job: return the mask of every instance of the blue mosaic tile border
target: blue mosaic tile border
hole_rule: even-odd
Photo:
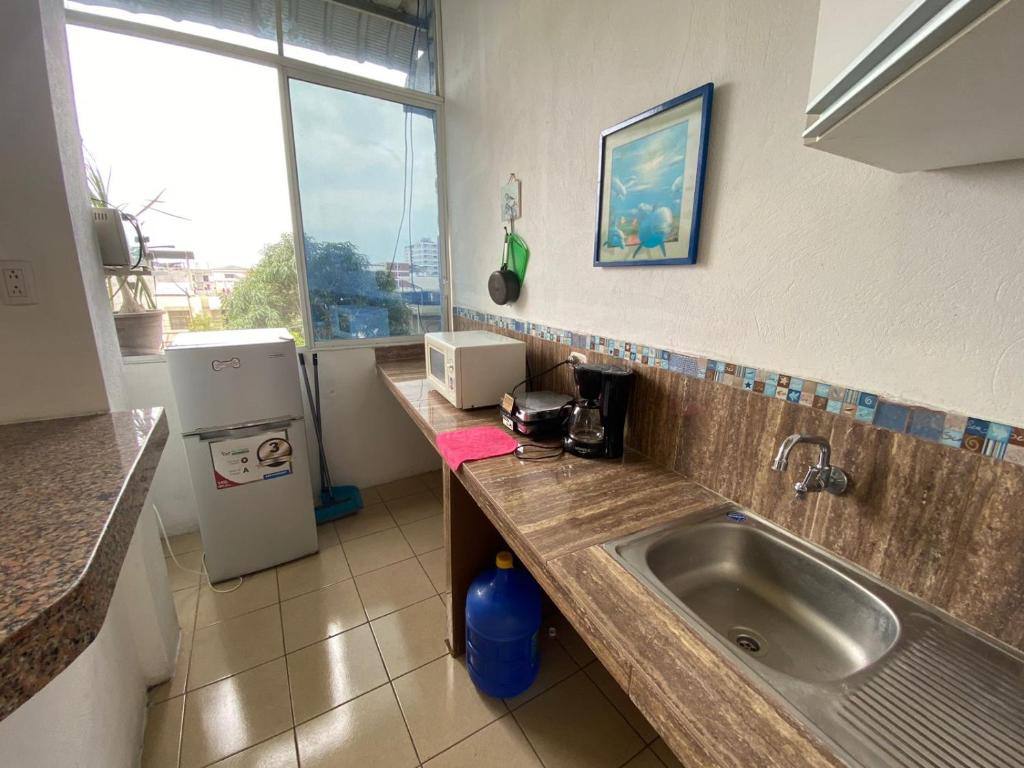
[[[510,330],[584,350],[594,351],[646,366],[661,368],[691,377],[714,381],[770,397],[848,417],[867,424],[1024,466],[1024,428],[884,399],[873,393],[827,383],[807,380],[777,372],[709,358],[689,355],[621,340],[578,333],[541,324],[455,306],[456,316]]]

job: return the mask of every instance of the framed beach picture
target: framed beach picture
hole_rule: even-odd
[[[594,266],[688,265],[696,263],[713,89],[713,83],[708,83],[601,132],[598,204],[594,257]]]

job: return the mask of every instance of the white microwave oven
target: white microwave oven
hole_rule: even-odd
[[[426,377],[438,392],[458,408],[466,409],[497,405],[505,393],[511,393],[512,388],[526,378],[526,344],[521,341],[486,331],[458,331],[454,332],[433,332],[424,334]]]

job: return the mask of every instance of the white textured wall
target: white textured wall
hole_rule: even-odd
[[[326,449],[332,478],[336,485],[353,484],[364,487],[420,473],[440,466],[437,454],[378,378],[373,350],[368,348],[320,352],[321,394]],[[129,407],[161,406],[166,408],[170,433],[148,498],[157,505],[170,535],[198,527],[197,509],[186,460],[179,419],[166,363],[162,362],[132,363],[123,366]],[[316,458],[317,450],[311,422],[307,427],[309,455]],[[318,465],[311,463],[311,486],[319,488]]]
[[[25,260],[33,266],[38,304],[25,306],[0,305],[0,358],[4,372],[0,379],[0,422],[95,412],[122,406],[119,355],[89,217],[69,75],[61,0],[25,0],[5,6],[0,30],[0,260]]]
[[[96,638],[69,666],[0,723],[0,765],[22,768],[128,768],[139,765],[146,711],[146,687],[167,679],[173,671],[179,637],[179,631],[154,518],[147,509],[140,517],[122,567],[103,624]]]
[[[444,38],[450,224],[455,304],[761,367],[1016,424],[1024,424],[1024,161],[899,176],[803,147],[800,139],[810,78],[817,14],[817,2],[752,0],[559,0],[444,0]],[[696,267],[601,269],[592,267],[599,131],[709,80],[716,88],[699,263]],[[516,227],[532,247],[524,296],[511,308],[496,308],[486,294],[487,275],[498,265],[502,233],[497,192],[511,171],[522,179],[524,217]]]

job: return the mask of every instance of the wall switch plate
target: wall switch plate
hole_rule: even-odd
[[[36,304],[38,301],[36,297],[33,272],[31,263],[27,261],[1,261],[0,266],[0,301],[9,305],[21,305]]]

